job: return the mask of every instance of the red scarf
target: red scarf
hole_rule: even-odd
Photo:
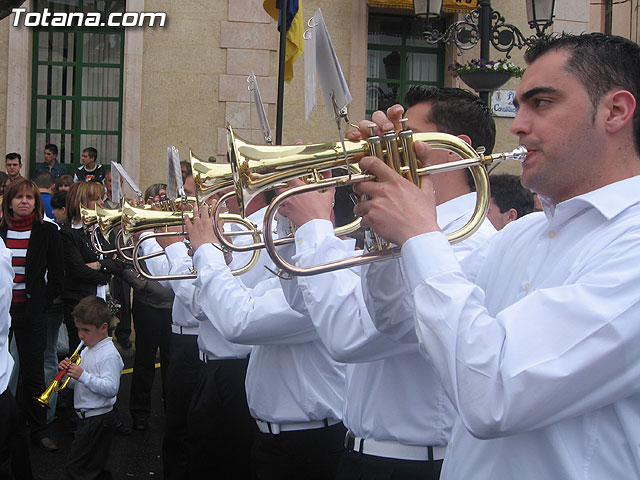
[[[19,217],[9,216],[6,245],[12,252],[12,266],[14,270],[14,275],[12,303],[22,303],[26,302],[25,278],[26,256],[21,253],[27,250],[29,244],[30,234],[22,235],[14,232],[30,232],[35,218],[35,211],[26,217]],[[25,238],[15,238],[16,236]]]
[[[16,217],[9,215],[8,222],[9,229],[19,231],[25,231],[30,230],[35,219],[35,209],[29,216],[25,217]]]

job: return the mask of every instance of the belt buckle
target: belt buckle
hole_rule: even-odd
[[[355,447],[355,436],[352,432],[348,430],[345,436],[344,445],[345,449],[349,452],[354,451]]]

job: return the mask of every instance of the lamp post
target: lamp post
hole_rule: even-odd
[[[443,32],[430,28],[430,20],[440,15],[443,0],[414,0],[414,9],[416,16],[424,19],[425,25],[424,37],[426,42],[430,44],[435,44],[441,41],[447,44],[455,44],[460,56],[463,50],[470,49],[480,43],[480,58],[489,61],[490,54],[489,50],[491,44],[497,50],[505,53],[506,58],[510,58],[510,52],[515,47],[521,49],[534,43],[538,38],[546,35],[545,31],[553,22],[555,0],[526,0],[526,8],[529,27],[536,30],[535,36],[525,37],[517,27],[506,22],[504,17],[496,10],[492,9],[490,0],[479,0],[479,8],[464,16],[463,20],[455,22]],[[488,104],[488,92],[481,92],[481,98]]]

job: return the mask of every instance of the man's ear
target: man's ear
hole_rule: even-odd
[[[517,219],[518,218],[518,214],[516,209],[512,208],[506,212],[507,214],[508,223],[509,222],[511,222]]]
[[[458,135],[457,137],[466,142],[468,145],[473,146],[472,143],[472,142],[469,136],[465,134],[460,134],[462,135]]]
[[[469,145],[472,146],[472,142],[469,136],[464,134],[460,134],[462,135],[457,135],[457,137],[465,142]],[[453,152],[449,152],[449,155],[455,156],[455,157],[459,158],[458,154],[457,154]]]
[[[635,97],[628,90],[619,90],[608,93],[602,100],[601,106],[605,108],[606,115],[605,120],[605,126],[609,132],[616,132],[633,120],[634,114],[637,107]]]

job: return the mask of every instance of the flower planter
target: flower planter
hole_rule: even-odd
[[[490,92],[497,89],[506,83],[512,76],[512,74],[507,72],[491,71],[476,71],[474,72],[458,72],[459,75],[463,82],[473,89],[478,92]]]

